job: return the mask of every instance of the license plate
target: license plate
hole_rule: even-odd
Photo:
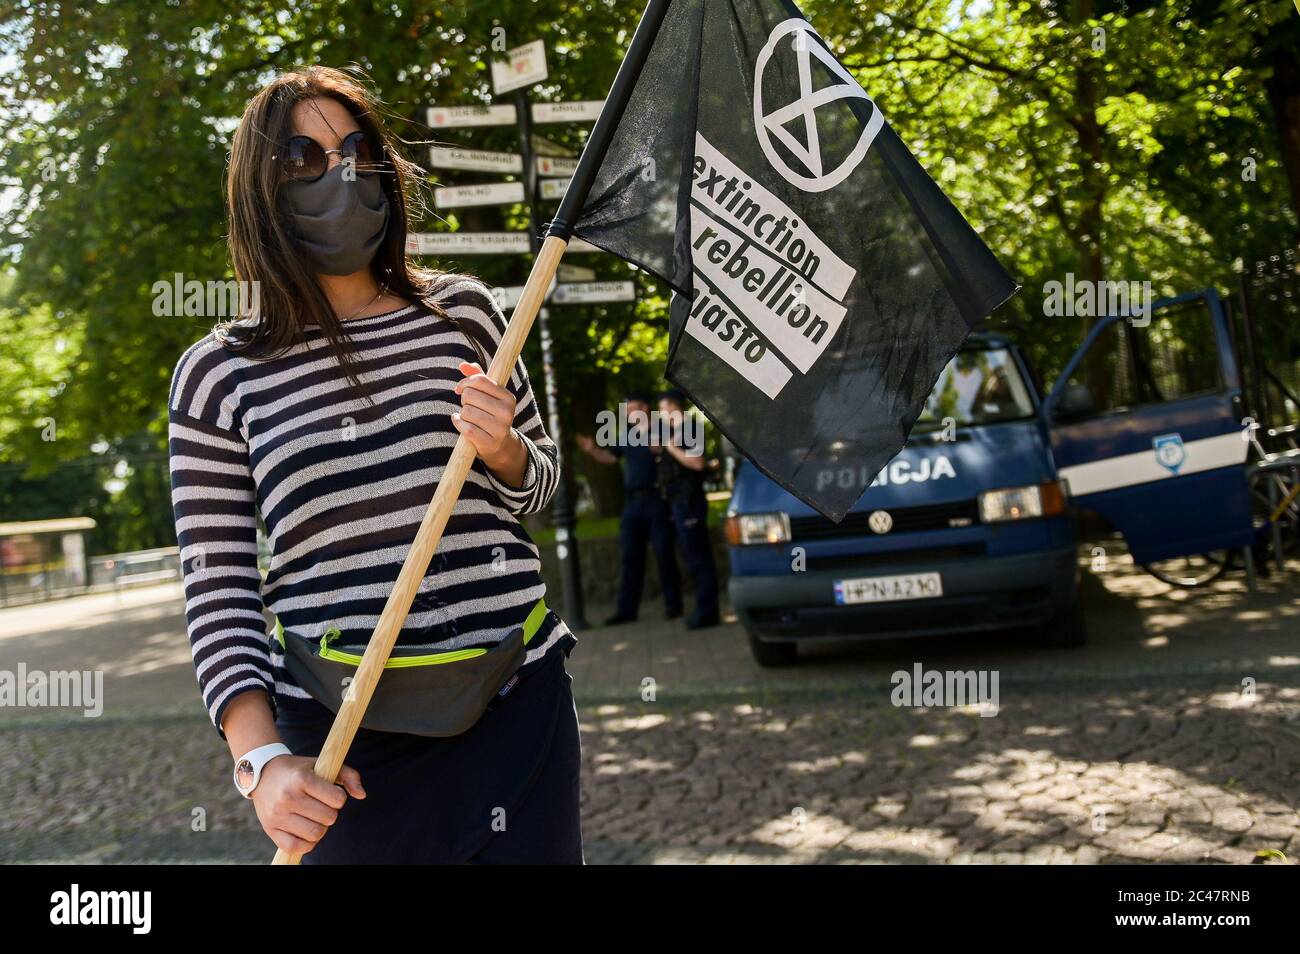
[[[934,598],[943,596],[940,574],[936,572],[862,578],[834,582],[835,602],[840,605]]]

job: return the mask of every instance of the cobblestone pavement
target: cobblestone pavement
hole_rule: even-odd
[[[1094,639],[1084,650],[1047,652],[1023,637],[911,642],[820,649],[792,670],[762,671],[752,665],[737,626],[688,634],[677,624],[650,622],[586,633],[571,662],[580,704],[584,753],[584,832],[589,862],[873,862],[1249,862],[1260,850],[1277,849],[1293,864],[1300,858],[1300,641],[1292,587],[1274,578],[1249,600],[1232,580],[1198,593],[1171,592],[1143,575],[1120,568],[1086,588]],[[247,805],[229,786],[229,757],[197,706],[173,588],[156,589],[0,612],[0,669],[104,667],[108,700],[103,717],[0,707],[0,861],[266,861],[270,852]],[[895,707],[889,675],[918,663],[929,669],[994,669],[1000,675],[996,716],[975,707]]]
[[[1250,861],[1257,850],[1273,848],[1300,858],[1296,794],[1300,779],[1300,724],[1285,721],[1298,710],[1300,687],[1259,685],[1252,701],[1235,692],[1204,688],[1042,689],[1005,695],[997,717],[982,717],[973,709],[903,709],[850,697],[768,701],[659,711],[631,706],[599,706],[586,713],[587,804],[584,825],[595,855],[616,861],[982,862]]]

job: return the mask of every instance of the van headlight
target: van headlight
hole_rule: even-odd
[[[981,522],[991,523],[1050,516],[1064,512],[1064,495],[1058,482],[1049,482],[1039,485],[995,490],[982,493],[977,497]]]
[[[736,515],[729,515],[724,522],[724,532],[728,543],[732,545],[773,544],[788,542],[791,537],[788,513],[780,512]]]

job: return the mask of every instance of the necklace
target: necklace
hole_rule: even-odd
[[[377,293],[367,302],[350,315],[345,318],[341,318],[339,322],[344,322],[355,318],[372,305],[386,293],[387,289],[386,285],[381,285],[378,289]]]

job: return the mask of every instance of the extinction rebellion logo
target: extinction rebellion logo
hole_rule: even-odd
[[[838,332],[847,312],[843,301],[857,273],[801,220],[801,216],[697,132],[692,175],[691,237],[695,295],[684,330],[771,399],[775,399],[796,373],[807,374]],[[821,45],[810,23],[792,18],[774,28],[756,61],[753,105],[756,134],[767,162],[784,179],[804,192],[821,193],[843,182],[861,164],[884,121],[875,105],[869,121],[851,152],[828,170],[819,147],[817,109],[856,96],[871,102],[866,93]],[[791,55],[799,78],[798,98],[788,103],[764,103],[762,78],[771,64],[789,65]],[[813,90],[810,56],[815,57],[843,82]],[[775,144],[779,143],[806,169],[794,170]],[[802,144],[787,127],[801,118],[804,136]]]
[[[821,192],[833,188],[850,175],[862,161],[883,124],[883,116],[867,94],[835,58],[818,42],[813,41],[819,35],[807,21],[797,18],[784,21],[774,29],[758,57],[755,70],[754,119],[760,145],[769,163],[788,181],[807,192]],[[837,167],[828,172],[824,170],[819,141],[816,109],[845,98],[860,98],[873,105],[873,113],[855,148]],[[765,112],[763,98],[763,82],[768,65],[782,40],[791,37],[799,80],[799,99]],[[810,54],[814,55],[844,83],[813,91]],[[790,169],[772,143],[773,136],[798,158],[813,175],[807,176]],[[785,126],[796,118],[802,118],[805,136],[803,145]]]

